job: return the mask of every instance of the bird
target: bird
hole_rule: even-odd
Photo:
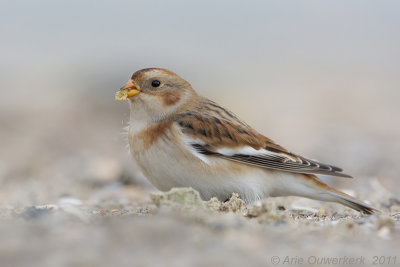
[[[221,201],[226,201],[233,193],[237,193],[246,204],[269,197],[288,196],[298,196],[318,200],[339,203],[365,214],[373,214],[379,210],[353,197],[330,186],[319,179],[316,175],[326,175],[351,178],[341,168],[306,158],[290,151],[255,130],[231,112],[213,101],[201,96],[192,88],[191,84],[173,72],[162,68],[147,68],[136,71],[122,88],[116,93],[116,100],[129,101],[130,113],[128,136],[130,152],[143,174],[158,190],[167,191],[175,187],[191,187],[199,192],[202,199],[207,200],[215,197]]]

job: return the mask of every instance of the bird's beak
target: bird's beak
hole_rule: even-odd
[[[116,94],[116,100],[123,101],[140,93],[140,90],[138,90],[136,84],[131,80],[130,80],[122,87],[120,89]]]
[[[136,95],[140,93],[140,92],[137,88],[136,84],[131,80],[127,82],[120,90],[127,90],[127,97],[129,98]]]

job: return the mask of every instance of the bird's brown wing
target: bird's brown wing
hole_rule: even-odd
[[[179,126],[188,144],[195,152],[210,156],[214,156],[259,167],[297,173],[312,174],[319,174],[351,178],[352,177],[342,172],[340,168],[308,159],[290,152],[270,139],[262,135],[241,121],[234,115],[210,101],[211,104],[206,112],[190,112],[179,114],[175,119]]]

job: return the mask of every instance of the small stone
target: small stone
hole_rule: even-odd
[[[45,215],[48,215],[52,213],[52,210],[50,209],[42,208],[38,208],[34,206],[32,206],[27,208],[22,212],[21,216],[25,219],[27,220],[36,219]]]
[[[170,191],[161,193],[153,193],[149,195],[154,204],[158,206],[169,206],[172,204],[176,204],[200,207],[205,207],[204,202],[201,198],[198,192],[191,188],[172,188]]]
[[[239,194],[233,192],[231,198],[227,201],[221,204],[220,209],[220,211],[225,211],[240,212],[244,210],[245,206],[244,202],[241,198],[240,200]]]
[[[78,206],[82,205],[82,201],[78,199],[66,196],[67,197],[61,197],[58,201],[58,203],[60,206],[65,205],[73,205]]]
[[[258,205],[254,205],[252,206],[248,209],[247,216],[248,217],[252,218],[260,216],[263,212],[263,210],[262,206]]]
[[[328,214],[324,209],[320,208],[317,213],[318,216],[327,216]]]
[[[206,204],[207,208],[214,211],[220,211],[221,204],[216,197],[211,198],[208,202],[207,200]]]

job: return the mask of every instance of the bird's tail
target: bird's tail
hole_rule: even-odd
[[[373,214],[377,212],[381,212],[379,210],[361,201],[342,192],[336,190],[334,191],[329,191],[329,195],[333,198],[333,201],[341,204],[351,208],[360,212],[364,212],[366,214]]]
[[[377,209],[349,195],[333,188],[324,183],[318,178],[314,175],[306,175],[308,178],[310,183],[315,190],[316,194],[313,194],[312,198],[319,200],[321,200],[339,203],[346,206],[363,213],[368,214],[377,213],[382,212]]]

